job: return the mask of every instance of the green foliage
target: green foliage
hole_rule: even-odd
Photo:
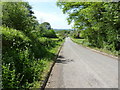
[[[52,29],[51,28],[51,27],[50,23],[46,22],[44,22],[40,25],[46,28],[48,30]]]
[[[3,42],[3,71],[3,87],[6,88],[27,88],[32,87],[33,84],[32,83],[36,81],[40,80],[40,76],[42,75],[45,65],[43,62],[45,61],[43,60],[51,60],[51,57],[52,59],[54,55],[51,54],[48,50],[56,46],[57,44],[55,43],[58,43],[53,41],[53,40],[43,37],[39,38],[35,42],[28,37],[22,32],[17,30],[4,27],[1,27],[2,31],[3,38],[2,36]]]
[[[55,30],[49,30],[45,32],[43,36],[45,37],[52,38],[56,38],[57,37],[55,32],[53,31]]]
[[[76,30],[72,31],[71,32],[71,36],[75,38],[80,38],[80,32],[82,31]]]
[[[51,60],[52,62],[52,60],[55,55],[56,54],[49,51],[58,46],[58,39],[56,42],[48,37],[54,37],[56,36],[54,31],[52,30],[46,30],[48,29],[42,26],[42,29],[41,27],[35,19],[35,17],[31,14],[33,14],[31,6],[26,2],[4,2],[3,5],[3,15],[2,20],[3,18],[3,24],[0,28],[2,31],[2,46],[3,44],[2,51],[2,61],[3,59],[2,66],[2,78],[3,88],[22,88],[20,89],[26,88],[30,88],[34,86],[34,82],[36,82],[41,81],[44,71],[48,64],[47,63]],[[46,35],[47,37],[42,37],[42,32],[44,32],[43,35]]]
[[[51,30],[51,26],[50,23],[46,22],[45,22],[41,24],[40,25],[40,30],[41,36],[49,38],[56,38],[57,37],[55,32],[52,28]]]
[[[26,2],[5,2],[3,3],[3,7],[2,11],[3,11],[2,23],[4,26],[8,26],[8,27],[23,31],[27,33],[35,29],[35,25],[39,24],[38,23],[35,19],[36,18],[32,15],[33,13],[31,10],[31,6]]]
[[[120,29],[119,25],[120,21],[118,17],[119,17],[119,3],[115,2],[109,2],[111,3],[103,2],[57,2],[57,6],[61,8],[63,12],[63,13],[68,14],[68,18],[67,19],[69,24],[73,22],[74,22],[74,27],[72,28],[76,29],[72,32],[71,31],[71,36],[73,36],[75,38],[82,37],[86,39],[90,44],[91,45],[98,48],[106,48],[106,49],[114,52],[119,50],[119,45],[120,41],[119,41],[118,37],[120,34],[119,29]]]
[[[58,38],[59,36],[62,40],[63,39],[69,35],[70,33],[70,31],[66,30],[60,30],[55,32],[58,34]]]
[[[98,50],[102,52],[103,52],[116,56],[118,56],[119,51],[115,51],[114,49],[114,51],[110,50],[113,46],[111,43],[111,45],[107,45],[105,42],[104,45],[105,43],[104,48],[100,48],[94,47],[95,46],[91,45],[91,43],[89,43],[87,39],[80,39],[72,38],[72,42],[73,40],[74,42],[86,47],[89,47],[93,49]]]

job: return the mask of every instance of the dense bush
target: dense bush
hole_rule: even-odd
[[[42,36],[46,37],[51,38],[57,38],[56,34],[55,34],[54,30],[50,30],[46,31],[46,33]]]
[[[50,48],[55,46],[55,42],[47,38],[42,37],[37,39],[35,42],[28,37],[22,32],[17,30],[4,27],[1,27],[2,31],[3,38],[2,36],[3,42],[3,58],[2,56],[3,62],[3,71],[2,69],[3,75],[3,87],[6,88],[28,88],[33,85],[29,83],[33,83],[35,81],[40,80],[40,76],[44,69],[43,68],[45,67],[44,62],[48,57],[49,60],[49,56],[48,55],[50,54],[48,50],[47,52],[47,48]]]

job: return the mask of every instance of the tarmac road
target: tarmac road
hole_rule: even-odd
[[[71,41],[70,37],[66,38],[65,42],[59,54],[59,56],[49,78],[48,82],[46,86],[46,88],[118,88],[118,60],[115,59],[95,52],[89,49],[83,47]]]

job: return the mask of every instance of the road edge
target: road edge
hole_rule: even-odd
[[[52,63],[48,73],[45,78],[45,81],[44,79],[42,86],[41,84],[40,90],[44,90],[46,86],[51,73],[54,66],[56,62],[58,56],[62,48],[65,41],[63,41],[63,42],[58,49],[58,50],[54,59],[54,62]]]
[[[119,58],[110,54],[97,50],[83,45],[77,43],[71,38],[70,38],[72,41],[78,45],[79,45],[90,50],[98,53],[104,55],[115,59],[118,60]]]

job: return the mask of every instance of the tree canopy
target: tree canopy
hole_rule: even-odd
[[[74,29],[75,29],[74,33],[73,33],[75,37],[80,37],[79,33],[80,34],[82,34],[82,37],[86,38],[92,46],[94,46],[100,48],[106,48],[110,50],[118,50],[118,44],[120,41],[118,38],[119,35],[120,37],[120,27],[119,22],[120,24],[119,13],[119,9],[120,9],[119,5],[120,3],[118,2],[85,2],[59,2],[58,0],[57,5],[57,6],[61,8],[64,14],[68,14],[68,18],[67,19],[69,24],[73,22],[74,22]],[[77,34],[74,34],[75,33]]]

